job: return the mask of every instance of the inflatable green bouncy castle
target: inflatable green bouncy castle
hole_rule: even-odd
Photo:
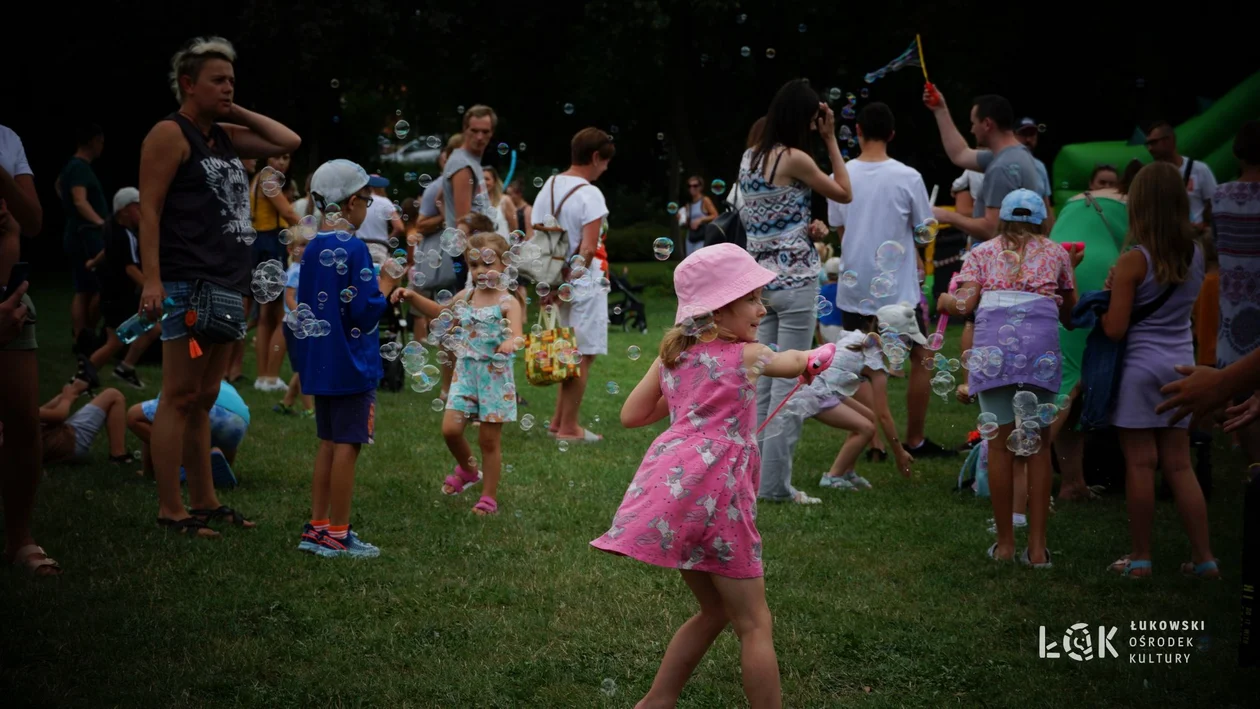
[[[1237,132],[1245,121],[1260,118],[1260,71],[1244,81],[1200,114],[1175,127],[1179,152],[1209,164],[1219,183],[1233,179],[1237,171],[1237,162],[1232,153],[1232,144]],[[1126,164],[1135,158],[1145,162],[1152,161],[1144,145],[1130,145],[1125,141],[1107,141],[1066,145],[1059,152],[1053,164],[1052,179],[1055,206],[1066,204],[1069,199],[1087,188],[1090,174],[1098,163],[1114,165],[1122,172]]]

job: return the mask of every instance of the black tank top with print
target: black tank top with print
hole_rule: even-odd
[[[191,281],[204,280],[245,294],[249,293],[253,260],[251,245],[255,237],[250,215],[248,177],[227,132],[215,123],[207,137],[183,114],[173,113],[163,120],[172,120],[179,126],[190,148],[189,159],[179,166],[169,186],[160,221],[160,273],[163,281]]]

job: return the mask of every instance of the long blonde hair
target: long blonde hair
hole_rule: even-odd
[[[1128,193],[1129,231],[1126,240],[1126,247],[1137,245],[1144,247],[1149,254],[1156,282],[1160,284],[1179,284],[1185,281],[1189,270],[1189,255],[1194,253],[1194,231],[1189,219],[1189,199],[1179,170],[1169,163],[1157,162],[1144,166],[1134,178]]]
[[[496,169],[492,166],[483,166],[483,172],[489,174],[492,179],[486,181],[487,195],[491,201],[491,205],[497,209],[502,201],[504,196],[503,185],[502,181]]]
[[[997,229],[1001,237],[1004,248],[1011,250],[1021,250],[1031,241],[1037,237],[1044,236],[1044,226],[1032,224],[1027,222],[999,220]]]

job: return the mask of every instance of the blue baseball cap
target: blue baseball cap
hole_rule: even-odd
[[[1002,201],[999,216],[1002,221],[1023,222],[1039,225],[1043,223],[1047,217],[1045,204],[1041,196],[1028,189],[1011,190]]]
[[[384,188],[389,186],[391,181],[377,174],[371,174],[369,177],[368,186],[374,188]]]

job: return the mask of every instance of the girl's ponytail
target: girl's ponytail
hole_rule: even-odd
[[[698,337],[687,335],[681,325],[675,325],[665,332],[661,342],[659,355],[663,365],[667,368],[671,369],[675,367],[683,353],[698,342]]]

